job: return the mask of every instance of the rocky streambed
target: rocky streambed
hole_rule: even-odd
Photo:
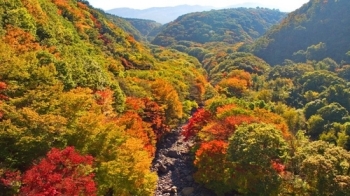
[[[194,144],[192,140],[185,141],[181,133],[182,129],[178,128],[179,129],[174,129],[171,133],[164,137],[164,139],[158,144],[155,158],[153,162],[152,171],[157,171],[159,178],[155,195],[156,196],[216,196],[213,192],[200,185],[194,181],[193,176],[194,171],[193,160],[190,150]]]

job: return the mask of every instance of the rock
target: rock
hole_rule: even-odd
[[[180,158],[181,157],[181,153],[175,150],[170,150],[167,152],[167,156],[173,158]]]
[[[172,186],[171,189],[171,193],[177,193],[177,187],[176,186]]]
[[[187,146],[190,150],[194,145],[194,143],[190,142],[192,143],[187,143]]]
[[[164,193],[177,193],[177,187],[176,186],[172,186],[172,187],[167,188],[162,191]]]
[[[167,158],[164,165],[169,169],[172,170],[174,169],[174,162],[171,158]]]
[[[161,191],[164,193],[170,193],[171,192],[171,188],[169,187],[170,188],[166,188]]]
[[[187,176],[188,175],[192,172],[191,171],[187,169],[185,169],[185,168],[181,170],[182,173]]]
[[[189,196],[194,192],[194,188],[192,187],[187,187],[183,188],[181,192],[183,196]]]
[[[168,172],[169,171],[167,167],[162,164],[164,163],[160,162],[159,162],[156,167],[157,167],[157,170],[164,174]]]
[[[194,180],[192,176],[193,175],[188,175],[186,178],[187,181],[189,182],[193,182]]]

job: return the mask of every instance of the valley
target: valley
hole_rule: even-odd
[[[180,195],[184,196],[267,195],[275,196],[290,195],[350,195],[350,85],[350,54],[348,9],[350,5],[346,0],[310,1],[291,13],[265,8],[235,8],[187,13],[168,23],[161,24],[152,20],[117,16],[95,8],[84,0],[8,0],[0,2],[0,191],[1,195],[62,195],[151,196]]]

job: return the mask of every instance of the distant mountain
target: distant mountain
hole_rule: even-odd
[[[148,41],[153,40],[156,35],[161,31],[163,25],[152,20],[140,19],[136,19],[124,18],[111,14],[106,14],[107,18],[115,24],[126,32],[132,35],[136,40],[141,41]]]
[[[346,0],[330,0],[326,1],[310,0],[310,1],[297,10],[289,14],[287,18],[282,21],[279,25],[274,27],[255,43],[252,49],[255,55],[259,56],[272,65],[281,64],[286,58],[298,62],[304,62],[307,60],[321,60],[327,57],[329,57],[339,62],[343,60],[349,60],[350,48],[350,40],[349,36],[350,32],[350,14],[349,10],[350,6],[350,1]]]
[[[192,13],[181,16],[177,19],[166,26],[157,36],[152,43],[158,45],[167,46],[176,44],[179,41],[190,41],[199,43],[214,42],[224,42],[232,44],[240,42],[251,42],[264,34],[272,26],[279,23],[287,14],[277,10],[273,10],[265,8],[233,8],[229,9],[215,10]]]
[[[170,7],[156,7],[140,10],[141,9],[121,8],[117,8],[105,11],[109,13],[117,15],[121,17],[128,18],[133,18],[146,19],[153,20],[160,23],[164,24],[170,22],[174,20],[178,17],[185,14],[193,12],[197,12],[209,10],[214,9],[214,7],[207,6],[191,5],[178,5],[180,6]]]
[[[114,23],[114,24],[122,29],[129,34],[130,34],[138,41],[146,41],[146,39],[144,35],[134,26],[131,22],[124,18],[110,14],[106,14],[107,18]]]
[[[260,7],[265,8],[270,7],[265,4],[258,3],[254,2],[247,2],[245,3],[241,3],[232,5],[227,7],[228,8],[237,8],[241,7],[250,8],[255,8]]]
[[[135,19],[125,18],[126,22],[127,21],[137,29],[141,34],[141,35],[149,41],[153,40],[156,35],[163,29],[164,25],[161,24],[152,20],[140,19]]]

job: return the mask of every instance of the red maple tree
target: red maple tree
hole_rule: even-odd
[[[202,108],[201,108],[197,110],[190,119],[188,123],[184,126],[183,127],[183,135],[184,135],[186,140],[193,136],[195,136],[202,128],[204,126],[211,120],[212,116],[212,114],[208,111]]]
[[[62,150],[54,148],[48,152],[47,157],[41,160],[39,164],[35,165],[30,169],[25,172],[22,178],[22,186],[20,190],[20,195],[45,196],[72,195],[87,195],[91,196],[96,195],[96,185],[93,180],[94,174],[90,171],[92,170],[93,156],[83,156],[77,153],[73,147],[68,147]]]

